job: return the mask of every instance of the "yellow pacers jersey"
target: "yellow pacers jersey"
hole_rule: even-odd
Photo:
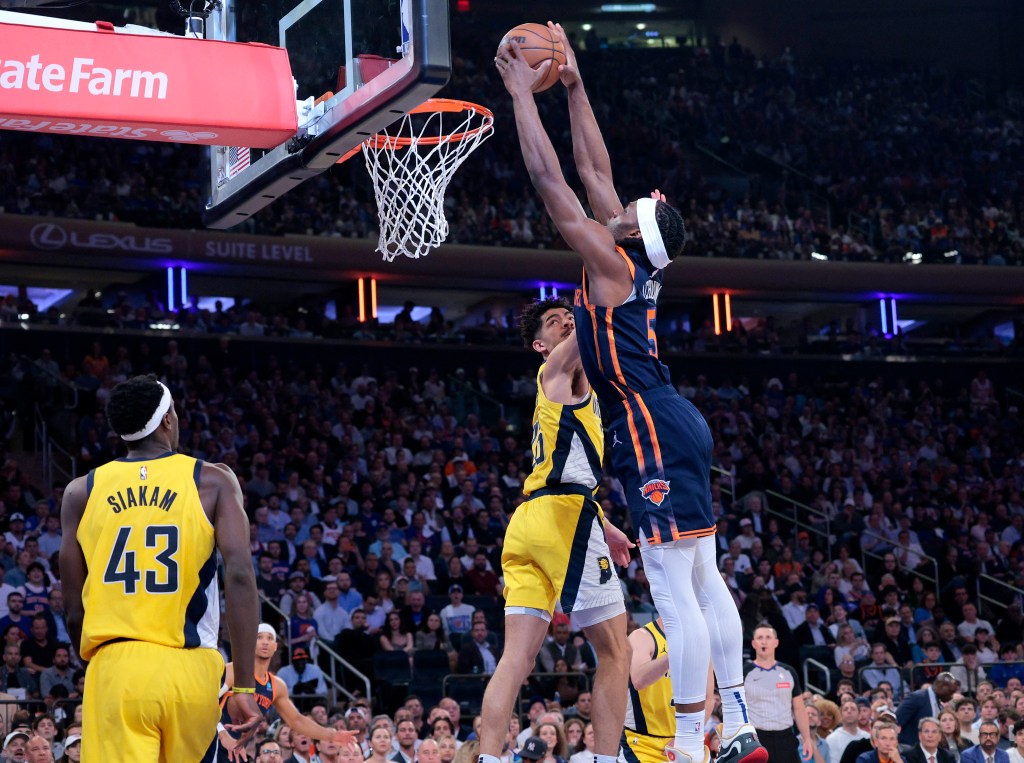
[[[626,729],[650,736],[663,737],[675,737],[676,725],[672,695],[672,687],[668,672],[651,685],[638,691],[630,679],[628,687],[629,697],[624,725]],[[653,637],[656,647],[653,660],[663,656],[667,653],[667,643],[664,633],[655,620],[644,627]]]
[[[219,627],[219,600],[214,529],[203,509],[198,492],[201,461],[183,455],[170,453],[154,459],[119,459],[91,471],[87,479],[88,498],[77,536],[89,570],[83,588],[84,617],[81,656],[88,660],[102,644],[119,638],[181,648],[216,647]]]
[[[545,366],[541,365],[537,377],[538,394],[533,420],[532,450],[534,458],[532,472],[525,482],[524,493],[528,496],[539,490],[569,484],[582,486],[591,492],[595,490],[600,480],[604,447],[600,409],[596,395],[591,392],[585,400],[575,405],[564,405],[550,401],[544,394],[542,380]]]

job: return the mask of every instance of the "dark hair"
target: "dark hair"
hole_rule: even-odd
[[[279,743],[273,738],[269,737],[260,742],[257,746],[256,752],[257,756],[262,754],[263,750],[267,745],[272,744],[278,745],[280,747]]]
[[[153,415],[161,401],[163,394],[163,389],[160,385],[155,374],[148,374],[131,378],[116,385],[111,392],[106,408],[107,418],[111,428],[118,435],[130,434],[141,430]]]
[[[520,316],[520,331],[525,346],[530,349],[542,326],[542,318],[547,311],[557,309],[570,309],[570,305],[563,298],[550,298],[542,300],[537,300],[525,307]]]
[[[661,233],[669,259],[673,260],[681,254],[685,246],[687,234],[686,227],[682,215],[675,208],[663,201],[657,201],[655,208],[655,220]]]

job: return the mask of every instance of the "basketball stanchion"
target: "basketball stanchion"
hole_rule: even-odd
[[[449,227],[444,212],[445,191],[455,172],[471,153],[493,133],[493,114],[489,109],[466,101],[446,99],[429,99],[385,130],[363,143],[361,147],[374,187],[380,220],[380,234],[377,250],[390,262],[400,255],[412,258],[424,256],[443,242],[448,235]]]

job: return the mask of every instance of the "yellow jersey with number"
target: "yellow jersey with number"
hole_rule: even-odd
[[[596,396],[591,391],[585,400],[575,405],[565,405],[553,402],[544,395],[542,382],[545,365],[540,366],[537,377],[538,392],[533,421],[532,450],[533,454],[533,468],[524,485],[524,494],[528,495],[545,488],[556,489],[565,485],[581,486],[592,493],[600,482],[604,447],[600,407]]]
[[[636,690],[631,678],[628,685],[629,697],[624,725],[628,731],[634,731],[644,735],[658,737],[674,737],[676,732],[675,710],[672,700],[672,686],[668,671],[645,689]],[[652,661],[667,654],[667,641],[664,633],[655,620],[643,627],[651,635],[656,646]]]
[[[91,471],[87,478],[87,503],[76,535],[88,568],[83,590],[84,620],[80,654],[88,661],[102,644],[115,640],[136,640],[177,648],[217,647],[220,604],[216,575],[217,565],[214,529],[199,500],[200,460],[170,452],[166,456],[149,459],[118,459]]]

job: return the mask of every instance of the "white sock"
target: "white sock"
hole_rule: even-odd
[[[745,695],[745,689],[742,684],[734,687],[726,688],[720,691],[723,713],[723,737],[728,738],[736,734],[743,725],[749,724],[748,710]]]
[[[500,759],[495,756],[483,754],[478,755],[478,763],[500,763]]]
[[[616,763],[617,758],[614,756],[595,754],[594,757],[594,763]]]
[[[703,763],[704,755],[704,709],[689,713],[675,712],[676,724],[676,733],[673,747],[689,755],[694,763]]]

